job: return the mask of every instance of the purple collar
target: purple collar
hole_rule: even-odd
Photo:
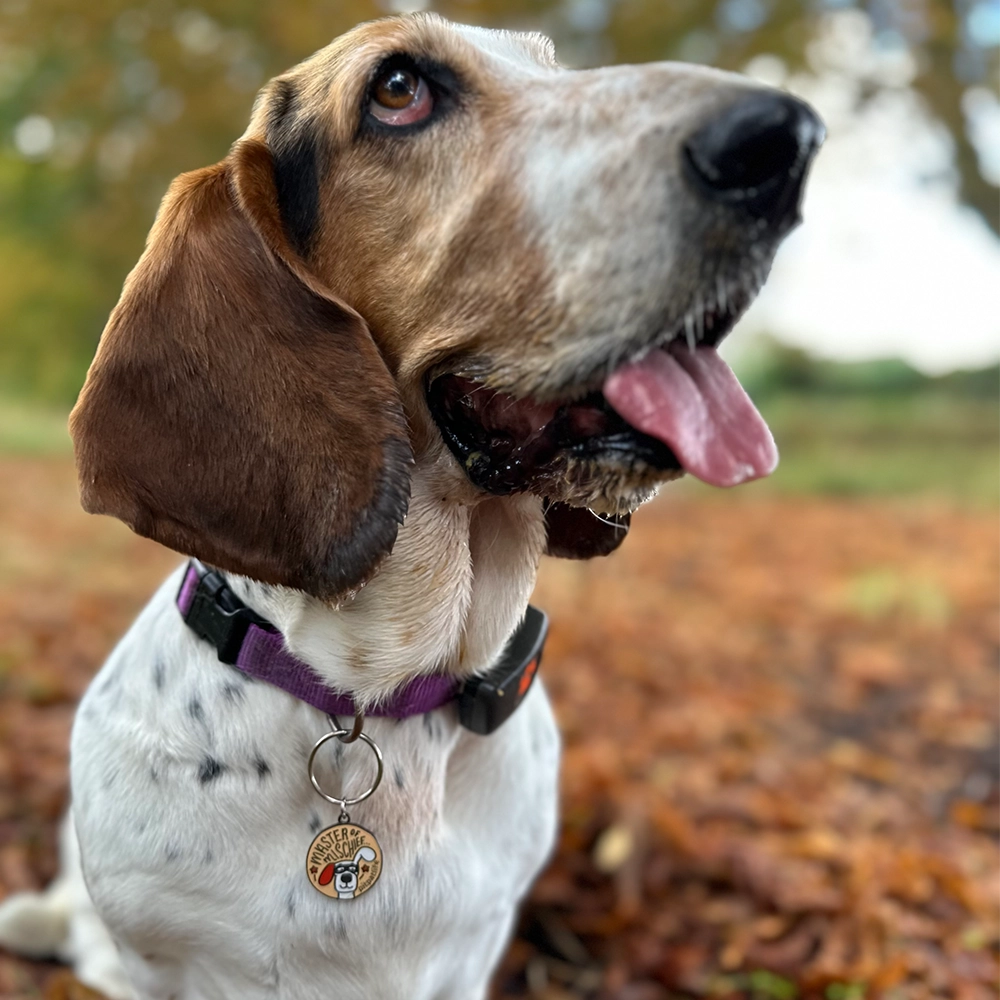
[[[250,677],[268,682],[325,713],[339,716],[356,714],[352,695],[329,688],[312,668],[287,650],[281,631],[244,604],[231,589],[222,574],[193,559],[188,563],[176,601],[184,621],[198,636],[214,645],[220,659]],[[539,665],[547,629],[547,616],[529,605],[520,627],[515,632],[497,663],[485,675],[463,682],[445,675],[421,675],[394,691],[390,696],[365,711],[369,715],[403,719],[428,712],[458,700],[460,721],[466,728],[484,735],[494,731],[519,705],[530,687]]]
[[[327,714],[353,716],[356,711],[352,697],[328,687],[311,667],[286,650],[283,636],[275,627],[242,604],[219,573],[207,569],[195,560],[190,560],[177,599],[177,604],[186,622],[197,634],[215,645],[221,659],[250,677],[270,683]],[[456,678],[443,675],[418,676],[394,692],[391,697],[367,710],[368,715],[406,718],[437,709],[456,698],[461,684]]]

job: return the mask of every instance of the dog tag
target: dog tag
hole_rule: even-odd
[[[351,731],[340,728],[334,717],[329,717],[333,729],[319,738],[312,748],[308,760],[308,774],[314,790],[327,801],[340,807],[338,823],[319,832],[307,851],[306,871],[311,884],[320,892],[333,899],[353,899],[372,887],[380,876],[382,867],[382,852],[374,835],[366,829],[352,822],[346,810],[348,806],[364,801],[376,790],[383,776],[383,761],[381,751],[375,742],[361,730],[363,716],[355,719],[355,731],[351,739],[359,739],[371,749],[375,756],[377,765],[376,776],[368,789],[354,798],[343,798],[328,794],[321,786],[314,769],[317,752],[330,740],[350,735]]]
[[[321,831],[312,842],[307,852],[306,871],[310,882],[318,891],[329,897],[339,899],[353,899],[370,889],[378,879],[382,868],[381,849],[372,833],[352,822],[343,813],[340,822]]]

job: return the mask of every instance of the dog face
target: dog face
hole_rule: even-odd
[[[361,868],[361,862],[375,862],[377,853],[369,845],[363,845],[355,853],[352,859],[343,859],[334,863],[332,877],[333,886],[339,898],[345,899],[352,898],[356,895],[359,887],[359,877],[361,873],[369,871],[368,864]],[[370,881],[366,888],[371,886]]]
[[[223,164],[179,179],[165,201],[147,250],[110,322],[73,420],[85,507],[119,515],[139,531],[226,568],[330,598],[366,580],[390,546],[405,511],[408,464],[447,456],[458,494],[534,492],[565,517],[581,506],[623,515],[684,468],[724,486],[771,471],[774,444],[713,350],[760,287],[780,239],[797,220],[802,181],[822,128],[803,104],[725,73],[669,63],[573,72],[558,67],[548,39],[455,26],[431,14],[363,24],[264,88],[246,133]],[[595,554],[601,546],[553,521],[549,536],[567,539],[560,554]]]
[[[357,889],[359,868],[356,861],[338,861],[334,867],[334,885],[339,893],[353,893]]]
[[[274,83],[275,94],[311,93],[317,78],[329,81],[321,94],[304,102],[313,117],[294,110],[256,122],[275,148],[285,135],[310,135],[318,163],[313,230],[301,236],[317,272],[365,317],[400,386],[412,421],[433,444],[422,396],[427,388],[431,414],[472,481],[491,492],[522,490],[611,512],[630,511],[651,485],[681,473],[675,454],[633,433],[599,399],[603,382],[623,361],[678,338],[714,346],[750,302],[765,276],[778,243],[795,221],[805,168],[819,137],[819,125],[805,106],[723,73],[673,63],[570,72],[557,66],[548,39],[445,25],[433,16],[364,25]],[[733,113],[749,138],[740,166],[761,176],[743,176],[717,197],[691,167],[692,137]],[[763,181],[776,185],[772,198],[755,211],[749,189]]]

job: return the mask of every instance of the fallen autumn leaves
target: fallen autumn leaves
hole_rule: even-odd
[[[748,491],[719,495],[674,490],[640,514],[620,554],[589,564],[546,561],[535,601],[549,611],[554,625],[543,669],[564,732],[563,830],[556,858],[537,884],[497,983],[496,996],[654,1000],[680,994],[854,1000],[863,996],[983,998],[995,995],[998,954],[997,898],[997,528],[993,514],[899,503],[765,498]],[[176,557],[76,508],[72,471],[64,460],[4,460],[0,495],[0,893],[43,884],[55,870],[55,824],[64,803],[66,750],[72,706],[102,657]],[[0,997],[91,1000],[65,973],[0,956]]]

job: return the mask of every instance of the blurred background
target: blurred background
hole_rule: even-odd
[[[723,348],[775,433],[783,462],[772,479],[724,495],[684,482],[641,511],[621,553],[594,565],[545,562],[536,598],[555,618],[545,671],[567,741],[562,838],[557,858],[537,887],[497,984],[498,996],[656,1000],[674,996],[824,997],[994,997],[997,977],[998,689],[996,672],[1000,465],[1000,102],[997,91],[1000,4],[995,0],[504,0],[437,0],[427,6],[458,21],[547,32],[570,67],[676,58],[741,71],[811,100],[829,127],[805,200],[805,222],[782,247],[767,287]],[[175,556],[78,510],[65,420],[125,274],[137,259],[160,198],[174,175],[219,160],[244,128],[256,89],[356,22],[414,5],[337,0],[0,0],[0,894],[45,883],[55,869],[54,824],[66,801],[66,739],[76,697]],[[0,957],[0,998],[91,996],[55,967]]]

